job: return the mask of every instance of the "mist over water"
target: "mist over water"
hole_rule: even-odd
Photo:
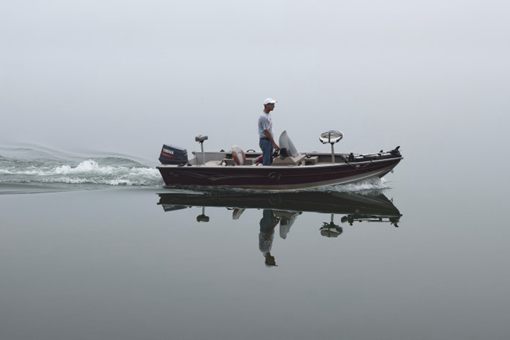
[[[161,2],[81,1],[72,6],[65,1],[56,0],[52,6],[34,5],[37,10],[26,9],[14,2],[3,2],[0,12],[0,40],[5,47],[0,54],[0,115],[0,139],[8,143],[30,143],[74,150],[86,148],[118,152],[155,159],[162,143],[179,145],[189,150],[199,150],[193,139],[198,134],[208,134],[207,150],[226,149],[233,145],[258,149],[256,123],[264,99],[270,95],[279,101],[273,116],[276,134],[286,129],[300,149],[322,150],[316,139],[321,132],[337,128],[346,134],[341,147],[355,152],[371,152],[401,146],[410,153],[430,155],[439,146],[455,153],[503,151],[499,136],[504,135],[509,107],[507,97],[510,75],[508,36],[508,3],[500,0],[458,2],[393,0],[385,2],[349,1],[339,3],[328,1],[317,4],[305,1],[265,1],[252,5],[223,1]]]
[[[510,4],[504,0],[274,1],[142,1],[0,1],[0,339],[68,339],[293,339],[507,339],[510,299],[508,266],[510,235],[506,214],[510,189],[508,147],[510,68]],[[198,134],[208,135],[205,151],[229,150],[232,145],[258,150],[257,121],[265,97],[278,99],[272,119],[276,136],[286,129],[300,152],[330,152],[318,139],[321,132],[337,128],[346,137],[334,147],[336,152],[370,153],[400,147],[404,160],[382,180],[324,188],[288,196],[274,194],[257,196],[250,192],[216,193],[214,201],[185,195],[202,193],[166,189],[156,168],[161,144],[173,144],[195,152],[201,148],[193,139]],[[265,265],[268,245],[277,267]]]

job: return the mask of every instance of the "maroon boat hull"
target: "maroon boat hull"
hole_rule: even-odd
[[[382,177],[389,172],[401,161],[402,156],[363,162],[330,164],[311,166],[218,166],[214,167],[202,166],[181,166],[163,165],[158,167],[166,186],[182,188],[196,187],[239,188],[273,190],[280,190],[318,187],[323,185],[344,184],[360,181],[375,177]]]

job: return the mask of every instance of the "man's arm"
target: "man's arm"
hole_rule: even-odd
[[[269,139],[271,142],[273,146],[276,150],[279,150],[279,147],[274,140],[272,135],[269,130],[266,129],[262,132],[264,132],[265,137]]]

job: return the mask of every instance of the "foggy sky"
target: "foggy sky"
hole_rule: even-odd
[[[402,144],[409,150],[424,151],[430,139],[453,150],[467,147],[479,152],[491,145],[498,146],[508,127],[510,59],[510,5],[508,1],[289,1],[96,1],[4,1],[0,1],[0,144],[30,143],[72,150],[97,150],[117,152],[155,159],[163,142],[195,150],[194,136],[200,133],[210,135],[205,149],[215,150],[237,144],[245,148],[258,148],[256,121],[266,97],[274,97],[279,101],[273,116],[275,134],[286,129],[298,147],[307,151],[328,149],[318,143],[319,132],[337,128],[346,134],[341,148],[359,151],[374,151]]]

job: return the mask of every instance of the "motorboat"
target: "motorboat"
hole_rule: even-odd
[[[159,159],[162,164],[157,167],[160,172],[167,187],[195,189],[249,189],[269,191],[280,191],[315,188],[332,185],[344,184],[362,181],[384,176],[391,171],[403,158],[398,147],[388,151],[381,151],[371,154],[335,153],[333,146],[343,138],[343,132],[331,130],[321,134],[319,139],[322,144],[331,144],[331,152],[308,152],[302,153],[297,150],[286,131],[282,133],[279,139],[280,152],[274,155],[273,163],[268,166],[261,165],[261,153],[254,150],[244,151],[236,145],[228,151],[222,150],[218,152],[205,152],[203,144],[209,137],[200,135],[195,138],[201,148],[201,152],[193,152],[193,159],[188,159],[187,150],[170,145],[163,145]]]

